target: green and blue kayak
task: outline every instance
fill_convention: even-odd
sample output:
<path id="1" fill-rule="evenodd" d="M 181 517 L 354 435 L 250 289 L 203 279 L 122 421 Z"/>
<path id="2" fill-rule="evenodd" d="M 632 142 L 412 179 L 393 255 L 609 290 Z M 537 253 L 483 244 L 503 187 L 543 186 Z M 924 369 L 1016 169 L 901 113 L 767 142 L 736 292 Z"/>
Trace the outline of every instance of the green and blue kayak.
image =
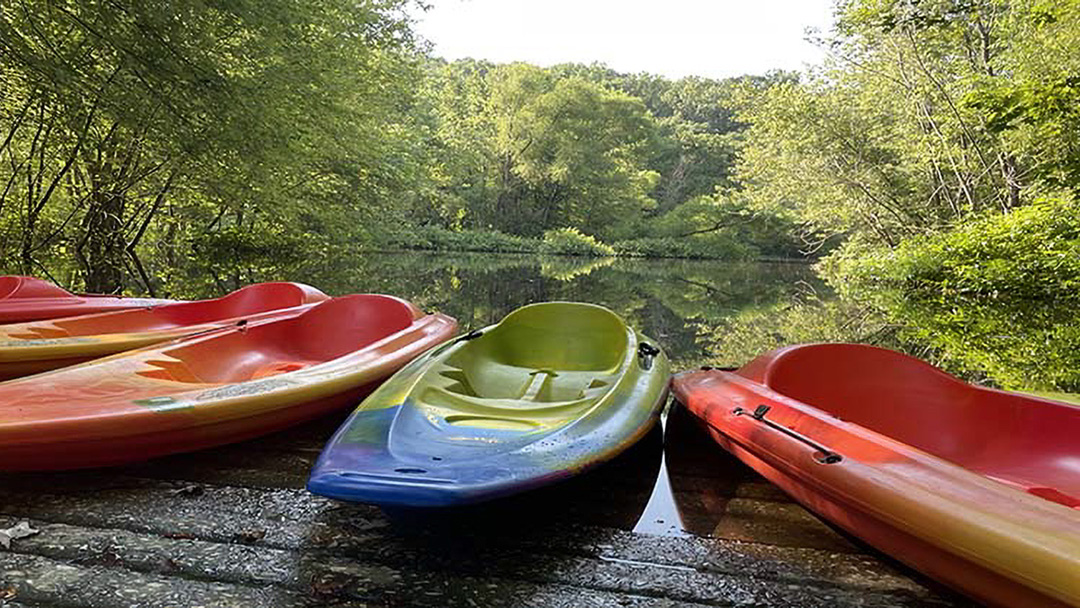
<path id="1" fill-rule="evenodd" d="M 557 302 L 528 305 L 513 312 L 499 323 L 461 337 L 414 360 L 363 401 L 326 446 L 307 483 L 311 492 L 333 498 L 390 506 L 432 507 L 470 504 L 509 495 L 567 478 L 611 459 L 643 437 L 656 421 L 666 399 L 670 364 L 655 342 L 636 331 L 610 310 L 593 304 Z"/>

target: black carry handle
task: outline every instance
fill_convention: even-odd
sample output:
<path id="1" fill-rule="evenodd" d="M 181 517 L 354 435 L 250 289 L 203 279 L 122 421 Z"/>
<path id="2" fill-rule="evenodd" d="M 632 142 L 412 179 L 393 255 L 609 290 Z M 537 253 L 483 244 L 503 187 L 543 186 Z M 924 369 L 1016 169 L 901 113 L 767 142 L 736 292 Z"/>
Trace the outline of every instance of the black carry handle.
<path id="1" fill-rule="evenodd" d="M 791 429 L 766 418 L 766 414 L 771 410 L 770 406 L 761 404 L 752 413 L 740 407 L 735 408 L 733 412 L 736 416 L 745 415 L 789 436 L 815 449 L 814 459 L 821 464 L 835 464 L 840 462 L 844 459 L 840 454 Z"/>
<path id="2" fill-rule="evenodd" d="M 638 355 L 639 363 L 644 370 L 648 370 L 652 367 L 655 357 L 660 353 L 660 349 L 646 342 L 640 342 L 638 349 Z"/>

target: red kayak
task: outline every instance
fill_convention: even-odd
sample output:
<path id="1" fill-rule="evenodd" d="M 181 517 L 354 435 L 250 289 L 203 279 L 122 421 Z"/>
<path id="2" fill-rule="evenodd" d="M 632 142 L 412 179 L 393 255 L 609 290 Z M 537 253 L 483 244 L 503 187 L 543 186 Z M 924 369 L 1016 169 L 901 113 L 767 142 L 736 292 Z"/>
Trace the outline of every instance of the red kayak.
<path id="1" fill-rule="evenodd" d="M 49 282 L 37 278 L 21 276 L 0 276 L 0 324 L 19 323 L 23 322 L 143 307 L 174 303 L 170 300 L 98 295 L 73 294 Z"/>
<path id="2" fill-rule="evenodd" d="M 299 314 L 304 307 L 328 299 L 327 295 L 312 287 L 297 283 L 278 282 L 250 285 L 221 298 L 15 324 L 0 325 L 0 381 L 55 369 L 93 359 L 158 343 L 236 323 L 248 323 L 266 318 Z"/>
<path id="3" fill-rule="evenodd" d="M 308 307 L 301 314 L 226 328 L 0 384 L 0 470 L 34 470 L 78 468 L 117 464 L 244 440 L 281 429 L 357 402 L 367 391 L 420 354 L 454 336 L 457 322 L 443 315 L 425 315 L 405 300 L 381 295 L 353 295 L 328 300 Z"/>
<path id="4" fill-rule="evenodd" d="M 717 442 L 820 516 L 913 567 L 990 605 L 1039 608 L 1080 606 L 1080 407 L 1037 397 L 979 387 L 961 381 L 921 361 L 893 351 L 861 345 L 819 344 L 788 347 L 768 353 L 733 373 L 709 369 L 677 375 L 673 382 L 674 397 L 704 422 Z"/>

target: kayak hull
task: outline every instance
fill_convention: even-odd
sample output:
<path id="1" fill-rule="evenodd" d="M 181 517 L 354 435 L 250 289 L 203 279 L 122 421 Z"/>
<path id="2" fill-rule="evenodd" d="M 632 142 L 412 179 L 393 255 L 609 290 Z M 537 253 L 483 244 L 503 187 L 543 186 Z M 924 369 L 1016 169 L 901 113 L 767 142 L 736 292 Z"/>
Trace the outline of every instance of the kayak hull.
<path id="1" fill-rule="evenodd" d="M 114 296 L 79 294 L 72 294 L 46 281 L 32 277 L 16 276 L 0 276 L 0 324 L 19 323 L 72 316 L 163 305 L 176 302 L 171 300 L 151 298 L 133 298 Z"/>
<path id="2" fill-rule="evenodd" d="M 668 363 L 662 352 L 611 312 L 598 306 L 569 303 L 544 303 L 521 308 L 496 325 L 469 334 L 414 361 L 366 399 L 327 444 L 311 474 L 307 487 L 314 493 L 338 499 L 396 507 L 451 507 L 483 502 L 554 483 L 606 462 L 635 443 L 654 425 L 667 396 Z"/>
<path id="3" fill-rule="evenodd" d="M 284 408 L 241 419 L 220 421 L 194 427 L 166 430 L 123 436 L 123 450 L 118 450 L 115 437 L 67 441 L 52 443 L 47 451 L 36 445 L 7 447 L 0 452 L 0 471 L 29 471 L 66 470 L 121 465 L 152 458 L 200 450 L 248 440 L 279 431 L 345 408 L 370 393 L 377 383 L 372 384 L 326 398 L 299 403 L 294 407 Z"/>
<path id="4" fill-rule="evenodd" d="M 305 421 L 352 403 L 413 358 L 453 336 L 457 322 L 443 315 L 425 315 L 407 302 L 387 296 L 348 296 L 314 304 L 295 316 L 265 319 L 237 327 L 229 327 L 35 376 L 0 383 L 0 470 L 57 470 L 119 464 L 248 439 Z"/>
<path id="5" fill-rule="evenodd" d="M 0 325 L 0 381 L 65 367 L 98 358 L 232 325 L 300 314 L 308 306 L 329 299 L 320 291 L 304 284 L 280 282 L 254 284 L 220 298 L 14 324 Z"/>
<path id="6" fill-rule="evenodd" d="M 1066 426 L 1080 421 L 1080 409 L 1060 403 L 968 385 L 912 358 L 883 349 L 854 345 L 809 345 L 770 352 L 735 373 L 707 370 L 677 375 L 672 383 L 674 397 L 705 424 L 715 441 L 820 516 L 909 565 L 990 605 L 1034 607 L 1080 606 L 1080 512 L 1071 501 L 1072 486 L 1063 485 L 1052 465 L 1041 466 L 1037 457 L 1010 454 L 1005 437 L 1037 424 L 1037 417 L 1053 418 L 1053 425 Z M 1062 461 L 1050 446 L 1049 463 Z M 1054 437 L 1046 433 L 1041 440 L 1052 446 Z"/>
<path id="7" fill-rule="evenodd" d="M 974 561 L 964 559 L 914 535 L 906 533 L 889 522 L 871 515 L 856 503 L 823 495 L 814 485 L 802 482 L 800 478 L 770 465 L 752 452 L 732 443 L 722 434 L 712 431 L 713 438 L 732 454 L 790 495 L 799 503 L 809 508 L 823 518 L 870 545 L 896 559 L 991 605 L 1006 607 L 1021 606 L 1054 608 L 1077 605 L 1059 601 L 1036 592 L 1014 580 L 985 568 Z"/>

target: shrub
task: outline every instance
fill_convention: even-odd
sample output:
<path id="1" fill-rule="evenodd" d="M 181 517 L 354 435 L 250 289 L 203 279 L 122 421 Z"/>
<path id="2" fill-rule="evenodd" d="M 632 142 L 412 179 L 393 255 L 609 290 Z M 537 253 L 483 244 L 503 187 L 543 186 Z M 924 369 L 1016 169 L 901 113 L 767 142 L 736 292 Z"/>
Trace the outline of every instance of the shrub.
<path id="1" fill-rule="evenodd" d="M 824 260 L 821 270 L 830 283 L 842 292 L 865 293 L 877 290 L 902 290 L 907 296 L 938 299 L 975 298 L 982 302 L 987 298 L 1051 299 L 1080 297 L 1080 205 L 1071 200 L 1045 200 L 1007 213 L 983 217 L 954 229 L 928 238 L 908 239 L 895 249 L 882 251 L 856 243 L 847 244 Z"/>
<path id="2" fill-rule="evenodd" d="M 757 250 L 748 245 L 728 240 L 720 241 L 688 237 L 652 237 L 620 241 L 613 244 L 617 255 L 628 257 L 656 257 L 706 259 L 743 260 L 754 259 Z"/>
<path id="3" fill-rule="evenodd" d="M 753 259 L 759 251 L 752 246 L 735 240 L 728 235 L 712 235 L 688 237 L 653 237 L 620 241 L 609 245 L 574 228 L 549 229 L 540 239 L 517 236 L 495 231 L 468 230 L 456 231 L 439 227 L 426 226 L 405 231 L 381 234 L 374 246 L 378 249 L 401 249 L 412 250 L 520 253 L 602 257 L 613 256 L 745 260 Z"/>
<path id="4" fill-rule="evenodd" d="M 981 376 L 1006 389 L 1080 391 L 1080 288 L 1080 206 L 1070 200 L 1043 201 L 1006 213 L 984 217 L 938 235 L 905 241 L 894 250 L 886 251 L 853 241 L 828 257 L 820 268 L 828 280 L 845 298 L 862 301 L 881 311 L 911 342 L 927 346 L 947 369 L 969 376 Z"/>
<path id="5" fill-rule="evenodd" d="M 541 252 L 553 254 L 604 257 L 602 256 L 614 256 L 616 253 L 615 249 L 592 236 L 582 233 L 575 228 L 550 229 L 544 233 L 542 241 Z"/>
<path id="6" fill-rule="evenodd" d="M 379 246 L 386 248 L 395 248 L 419 250 L 496 252 L 517 253 L 534 253 L 540 250 L 538 241 L 496 231 L 482 231 L 472 230 L 456 231 L 439 227 L 425 226 L 411 229 L 405 232 L 386 233 L 379 241 Z"/>

